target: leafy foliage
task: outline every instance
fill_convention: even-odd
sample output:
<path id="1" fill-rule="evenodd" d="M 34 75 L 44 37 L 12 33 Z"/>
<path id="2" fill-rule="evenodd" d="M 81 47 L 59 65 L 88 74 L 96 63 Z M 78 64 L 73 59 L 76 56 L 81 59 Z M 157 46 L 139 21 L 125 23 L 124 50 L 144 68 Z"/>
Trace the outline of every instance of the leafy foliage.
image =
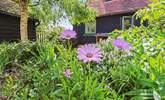
<path id="1" fill-rule="evenodd" d="M 82 2 L 81 0 L 69 0 L 71 1 L 65 0 L 40 0 L 38 6 L 34 6 L 30 7 L 30 12 L 36 17 L 40 19 L 42 25 L 43 24 L 47 24 L 45 25 L 52 24 L 56 25 L 58 24 L 62 21 L 60 20 L 68 19 L 73 24 L 78 24 L 90 21 L 95 19 L 96 11 L 94 9 L 86 7 L 86 2 Z M 35 2 L 31 2 L 32 4 Z"/>
<path id="2" fill-rule="evenodd" d="M 155 2 L 149 6 L 149 10 L 146 9 L 138 11 L 136 15 L 142 19 L 142 22 L 147 19 L 149 23 L 148 26 L 133 27 L 132 29 L 122 31 L 117 30 L 109 34 L 109 38 L 101 43 L 97 44 L 103 51 L 103 56 L 102 61 L 98 64 L 93 62 L 87 63 L 80 62 L 77 58 L 77 49 L 73 48 L 70 41 L 61 42 L 58 38 L 58 34 L 60 30 L 54 33 L 54 38 L 58 39 L 58 41 L 49 41 L 52 39 L 42 42 L 30 42 L 14 43 L 10 44 L 6 43 L 0 45 L 0 62 L 0 99 L 2 98 L 15 100 L 22 99 L 32 99 L 36 100 L 40 99 L 47 100 L 51 99 L 66 100 L 126 100 L 161 100 L 165 99 L 165 77 L 164 79 L 165 71 L 165 44 L 164 29 L 162 25 L 165 17 L 164 16 L 164 1 L 160 0 Z M 112 41 L 117 38 L 121 38 L 131 44 L 133 48 L 132 50 L 128 51 L 123 50 L 113 44 Z M 70 77 L 66 77 L 64 72 L 69 69 L 71 74 Z M 74 11 L 76 9 L 71 7 Z M 157 12 L 158 8 L 161 10 Z M 65 3 L 70 3 L 66 1 Z"/>
<path id="3" fill-rule="evenodd" d="M 161 1 L 156 1 L 147 8 L 139 11 L 136 14 L 136 16 L 141 18 L 142 19 L 142 23 L 147 20 L 149 22 L 148 26 L 133 27 L 133 28 L 128 30 L 122 31 L 117 30 L 109 34 L 109 39 L 101 43 L 101 47 L 102 47 L 105 53 L 104 54 L 103 63 L 102 63 L 108 71 L 107 73 L 110 73 L 110 77 L 108 83 L 112 90 L 116 91 L 118 95 L 124 95 L 124 98 L 134 100 L 147 100 L 152 99 L 159 100 L 164 99 L 164 88 L 165 84 L 164 79 L 162 76 L 165 74 L 164 69 L 165 58 L 164 57 L 165 43 L 164 38 L 164 13 L 164 1 L 159 0 Z M 116 38 L 122 38 L 127 41 L 133 46 L 133 50 L 130 52 L 121 51 L 121 50 L 117 51 L 112 44 L 112 40 Z"/>
<path id="4" fill-rule="evenodd" d="M 67 49 L 62 46 L 64 45 L 53 45 L 49 42 L 45 42 L 43 43 L 32 43 L 34 44 L 31 48 L 31 43 L 23 44 L 16 46 L 18 53 L 16 51 L 16 55 L 18 54 L 18 58 L 13 58 L 13 61 L 17 60 L 19 61 L 28 56 L 27 53 L 23 53 L 21 53 L 26 51 L 22 50 L 22 45 L 23 45 L 25 49 L 26 47 L 30 49 L 34 46 L 35 48 L 34 50 L 30 50 L 30 58 L 26 58 L 26 61 L 17 62 L 17 66 L 10 65 L 12 66 L 8 69 L 14 68 L 18 68 L 16 73 L 6 72 L 6 70 L 3 70 L 3 72 L 2 76 L 6 75 L 4 78 L 3 83 L 1 89 L 4 91 L 1 91 L 2 95 L 10 99 L 35 99 L 55 99 L 64 100 L 69 98 L 69 100 L 76 99 L 84 100 L 85 99 L 104 100 L 109 97 L 106 97 L 106 92 L 104 81 L 100 81 L 96 76 L 97 73 L 93 73 L 87 74 L 83 73 L 85 69 L 84 70 L 85 65 L 77 60 L 76 49 Z M 66 78 L 63 73 L 66 69 L 70 69 L 73 73 L 72 77 L 70 78 Z M 14 53 L 15 48 L 9 51 Z M 6 46 L 10 45 L 11 44 L 7 44 Z M 20 48 L 21 52 L 18 49 Z M 23 56 L 19 56 L 22 55 L 23 54 Z M 5 55 L 8 56 L 10 55 Z"/>

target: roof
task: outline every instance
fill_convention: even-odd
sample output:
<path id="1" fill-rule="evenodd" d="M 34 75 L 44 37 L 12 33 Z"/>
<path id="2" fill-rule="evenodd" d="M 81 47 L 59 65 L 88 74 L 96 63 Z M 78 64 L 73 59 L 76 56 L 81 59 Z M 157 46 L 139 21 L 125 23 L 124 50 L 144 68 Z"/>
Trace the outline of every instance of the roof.
<path id="1" fill-rule="evenodd" d="M 10 0 L 0 0 L 0 11 L 3 12 L 9 13 L 13 14 L 20 15 L 19 5 L 14 2 Z"/>
<path id="2" fill-rule="evenodd" d="M 0 13 L 3 14 L 16 17 L 20 17 L 20 9 L 19 5 L 11 0 L 0 0 Z M 39 20 L 31 16 L 28 18 L 35 21 L 37 21 Z"/>
<path id="3" fill-rule="evenodd" d="M 96 0 L 87 4 L 88 6 L 96 9 L 99 11 L 99 16 L 105 16 L 109 15 L 122 14 L 127 13 L 134 12 L 145 7 L 146 6 L 150 3 L 149 0 L 111 0 L 109 1 L 105 0 L 107 1 L 103 0 Z"/>

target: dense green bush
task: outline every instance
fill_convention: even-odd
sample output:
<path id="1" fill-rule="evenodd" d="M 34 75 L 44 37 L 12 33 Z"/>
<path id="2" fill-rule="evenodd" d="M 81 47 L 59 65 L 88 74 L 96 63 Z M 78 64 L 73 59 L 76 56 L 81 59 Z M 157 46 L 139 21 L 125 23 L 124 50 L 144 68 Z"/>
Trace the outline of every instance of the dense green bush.
<path id="1" fill-rule="evenodd" d="M 16 63 L 20 66 L 13 66 L 15 68 L 17 68 L 15 73 L 7 72 L 4 69 L 2 76 L 4 76 L 4 78 L 1 89 L 1 93 L 4 98 L 13 99 L 35 99 L 33 100 L 40 99 L 49 99 L 68 100 L 66 99 L 73 100 L 78 100 L 76 99 L 85 100 L 96 100 L 94 99 L 101 100 L 108 99 L 108 98 L 104 82 L 103 80 L 98 80 L 97 75 L 99 73 L 93 73 L 87 74 L 83 73 L 83 71 L 86 66 L 87 65 L 83 63 L 78 61 L 77 56 L 76 49 L 71 49 L 73 48 L 67 49 L 62 46 L 64 45 L 52 45 L 52 43 L 47 42 L 45 43 L 31 43 L 9 44 L 5 44 L 2 46 L 9 47 L 7 46 L 12 47 L 9 45 L 13 45 L 13 47 L 17 49 L 17 51 L 14 49 L 10 49 L 10 52 L 6 49 L 6 53 L 11 53 L 16 54 L 11 56 L 9 54 L 5 56 L 7 57 L 11 57 L 11 59 L 7 61 L 9 61 L 22 60 L 22 61 Z M 66 78 L 64 75 L 64 71 L 68 69 L 69 69 L 71 70 L 73 74 L 71 78 Z M 25 50 L 23 49 L 22 50 L 22 45 L 23 47 L 24 48 L 29 48 Z M 29 54 L 30 52 L 30 56 L 31 57 L 27 58 Z M 11 65 L 8 69 L 12 69 Z M 26 61 L 23 60 L 26 56 Z M 32 48 L 35 47 L 34 51 Z M 14 56 L 17 55 L 17 57 Z"/>
<path id="2" fill-rule="evenodd" d="M 109 76 L 109 81 L 107 82 L 113 91 L 116 91 L 117 95 L 124 96 L 124 98 L 134 100 L 145 100 L 143 99 L 149 100 L 151 99 L 160 100 L 165 98 L 165 84 L 164 77 L 163 77 L 165 74 L 164 70 L 165 60 L 164 54 L 165 56 L 165 38 L 164 23 L 165 17 L 164 2 L 165 1 L 161 0 L 151 4 L 148 8 L 139 11 L 135 14 L 142 19 L 142 24 L 146 19 L 149 23 L 150 24 L 148 26 L 132 27 L 134 28 L 128 30 L 122 31 L 117 30 L 109 34 L 109 36 L 108 40 L 104 41 L 100 44 L 99 44 L 104 51 L 104 54 L 102 64 L 106 70 Z M 127 52 L 123 50 L 115 50 L 113 43 L 114 39 L 118 39 L 116 38 L 121 38 L 131 44 L 133 48 L 131 51 Z"/>
<path id="3" fill-rule="evenodd" d="M 51 40 L 48 36 L 46 41 L 29 42 L 15 43 L 5 43 L 0 45 L 0 99 L 23 100 L 94 100 L 161 100 L 165 99 L 165 50 L 165 45 L 164 16 L 164 0 L 159 0 L 159 2 L 154 3 L 149 6 L 149 8 L 144 9 L 137 12 L 137 16 L 140 16 L 142 20 L 148 20 L 150 24 L 146 27 L 143 26 L 139 27 L 134 27 L 128 30 L 122 31 L 117 30 L 109 34 L 109 38 L 97 45 L 100 48 L 92 48 L 93 46 L 88 47 L 88 49 L 92 49 L 96 53 L 101 53 L 96 56 L 101 58 L 100 54 L 103 54 L 102 59 L 97 60 L 95 59 L 96 62 L 90 62 L 91 59 L 80 61 L 79 52 L 86 54 L 82 50 L 81 46 L 77 49 L 72 46 L 69 40 L 64 41 L 59 39 L 59 34 L 55 34 L 54 39 Z M 122 43 L 127 43 L 123 46 L 131 46 L 131 49 L 123 48 L 119 46 L 114 45 L 114 40 L 117 40 L 118 38 L 123 39 Z M 91 57 L 91 54 L 88 54 L 89 58 Z M 88 44 L 83 47 L 87 48 Z M 91 50 L 86 50 L 87 53 Z M 159 12 L 156 11 L 160 8 Z M 129 43 L 131 45 L 126 45 Z"/>

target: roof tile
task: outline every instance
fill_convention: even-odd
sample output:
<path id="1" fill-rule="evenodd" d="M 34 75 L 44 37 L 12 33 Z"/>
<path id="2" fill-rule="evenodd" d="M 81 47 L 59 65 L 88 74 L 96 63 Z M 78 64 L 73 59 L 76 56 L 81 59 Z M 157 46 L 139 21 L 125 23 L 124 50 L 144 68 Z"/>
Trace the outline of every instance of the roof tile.
<path id="1" fill-rule="evenodd" d="M 113 0 L 106 2 L 103 1 L 105 0 L 95 0 L 95 1 L 88 4 L 89 7 L 92 7 L 98 10 L 101 17 L 102 16 L 109 15 L 120 14 L 132 12 L 138 11 L 136 10 L 143 8 L 149 4 L 150 3 L 149 0 Z"/>
<path id="2" fill-rule="evenodd" d="M 8 12 L 6 13 L 11 13 L 15 14 L 20 15 L 20 12 L 18 4 L 15 3 L 10 0 L 0 0 L 0 10 L 3 11 Z"/>

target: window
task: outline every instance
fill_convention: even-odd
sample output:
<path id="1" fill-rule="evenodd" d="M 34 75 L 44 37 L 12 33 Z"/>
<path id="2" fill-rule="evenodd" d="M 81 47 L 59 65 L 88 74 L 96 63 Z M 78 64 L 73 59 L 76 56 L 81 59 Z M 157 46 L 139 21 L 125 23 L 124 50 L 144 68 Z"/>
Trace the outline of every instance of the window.
<path id="1" fill-rule="evenodd" d="M 96 34 L 96 21 L 92 22 L 90 22 L 85 24 L 85 35 L 89 35 Z"/>
<path id="2" fill-rule="evenodd" d="M 122 29 L 125 30 L 133 27 L 134 23 L 134 17 L 132 16 L 123 16 L 122 21 Z"/>

